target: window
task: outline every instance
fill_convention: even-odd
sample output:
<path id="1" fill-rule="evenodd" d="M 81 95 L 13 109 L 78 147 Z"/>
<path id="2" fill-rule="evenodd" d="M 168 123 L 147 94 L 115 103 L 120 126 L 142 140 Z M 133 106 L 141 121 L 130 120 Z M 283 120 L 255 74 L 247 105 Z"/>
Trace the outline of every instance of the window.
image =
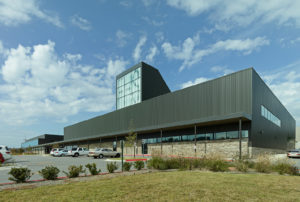
<path id="1" fill-rule="evenodd" d="M 238 131 L 231 131 L 227 132 L 227 136 L 226 134 L 227 139 L 235 139 L 239 138 L 239 136 Z"/>
<path id="2" fill-rule="evenodd" d="M 116 91 L 117 97 L 117 109 L 120 109 L 137 103 L 141 102 L 141 68 L 138 68 L 126 74 L 126 75 L 122 77 L 117 80 L 117 93 Z"/>
<path id="3" fill-rule="evenodd" d="M 196 138 L 197 141 L 206 140 L 206 134 L 198 134 L 197 133 Z"/>
<path id="4" fill-rule="evenodd" d="M 182 141 L 194 141 L 195 139 L 195 135 L 183 135 L 182 137 Z"/>
<path id="5" fill-rule="evenodd" d="M 279 119 L 266 108 L 262 105 L 261 106 L 261 116 L 262 116 L 278 126 L 281 127 L 281 120 Z"/>
<path id="6" fill-rule="evenodd" d="M 222 139 L 226 139 L 226 132 L 217 132 L 219 133 L 215 133 L 215 139 L 217 140 Z"/>

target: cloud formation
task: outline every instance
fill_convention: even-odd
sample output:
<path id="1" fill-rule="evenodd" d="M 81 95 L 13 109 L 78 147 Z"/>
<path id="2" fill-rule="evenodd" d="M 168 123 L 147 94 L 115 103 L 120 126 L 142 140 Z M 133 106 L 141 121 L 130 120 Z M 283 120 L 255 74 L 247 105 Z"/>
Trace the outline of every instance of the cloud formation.
<path id="1" fill-rule="evenodd" d="M 175 46 L 168 42 L 162 43 L 162 48 L 166 56 L 170 59 L 183 60 L 183 64 L 181 66 L 179 70 L 180 71 L 197 63 L 202 60 L 203 57 L 220 51 L 239 51 L 245 54 L 249 54 L 260 47 L 260 46 L 269 45 L 269 41 L 264 37 L 257 37 L 253 39 L 248 38 L 243 40 L 239 39 L 233 39 L 235 40 L 230 39 L 222 41 L 219 41 L 205 49 L 198 49 L 194 48 L 199 44 L 199 35 L 192 38 L 188 37 L 181 45 Z"/>
<path id="2" fill-rule="evenodd" d="M 293 116 L 296 120 L 296 124 L 299 125 L 300 121 L 300 104 L 299 106 L 300 99 L 300 95 L 299 91 L 300 87 L 300 61 L 291 64 L 285 67 L 279 68 L 277 70 L 273 70 L 272 72 L 263 73 L 262 77 L 274 93 L 288 110 Z"/>
<path id="3" fill-rule="evenodd" d="M 71 23 L 75 26 L 76 26 L 82 30 L 87 31 L 91 30 L 92 27 L 90 22 L 87 20 L 77 15 L 75 15 L 71 17 Z"/>
<path id="4" fill-rule="evenodd" d="M 132 55 L 135 62 L 136 62 L 141 59 L 142 46 L 146 43 L 147 39 L 147 37 L 146 36 L 142 36 L 139 40 L 139 41 L 136 46 L 134 50 Z"/>
<path id="5" fill-rule="evenodd" d="M 63 25 L 58 16 L 40 9 L 38 4 L 36 0 L 25 0 L 27 1 L 19 0 L 0 0 L 0 23 L 5 25 L 8 26 L 18 26 L 16 25 L 27 23 L 31 21 L 33 17 L 35 17 L 41 19 L 54 25 L 58 27 L 63 27 Z"/>
<path id="6" fill-rule="evenodd" d="M 152 63 L 154 58 L 158 53 L 158 49 L 156 45 L 154 45 L 149 49 L 149 53 L 146 57 L 146 61 L 150 63 Z"/>
<path id="7" fill-rule="evenodd" d="M 263 1 L 259 0 L 235 0 L 231 1 L 213 0 L 208 1 L 204 0 L 167 0 L 167 4 L 178 9 L 183 10 L 190 16 L 194 16 L 199 15 L 205 13 L 209 13 L 211 19 L 215 22 L 222 24 L 227 23 L 225 24 L 233 25 L 246 26 L 254 22 L 267 23 L 272 22 L 276 22 L 280 25 L 287 24 L 295 25 L 300 28 L 300 1 L 290 0 L 280 1 L 282 0 L 267 0 Z"/>
<path id="8" fill-rule="evenodd" d="M 93 66 L 80 64 L 81 54 L 65 54 L 61 57 L 56 54 L 54 42 L 49 41 L 45 44 L 39 44 L 32 47 L 25 47 L 20 45 L 16 48 L 10 49 L 1 68 L 0 80 L 3 80 L 0 84 L 0 120 L 9 124 L 30 124 L 41 118 L 50 118 L 59 121 L 66 121 L 68 117 L 76 114 L 80 112 L 103 112 L 112 109 L 115 103 L 114 88 L 116 75 L 125 70 L 127 62 L 121 58 L 115 60 L 109 59 L 104 67 L 98 68 Z"/>
<path id="9" fill-rule="evenodd" d="M 181 89 L 189 87 L 197 84 L 202 83 L 211 79 L 203 77 L 199 77 L 192 81 L 188 81 L 180 85 Z"/>

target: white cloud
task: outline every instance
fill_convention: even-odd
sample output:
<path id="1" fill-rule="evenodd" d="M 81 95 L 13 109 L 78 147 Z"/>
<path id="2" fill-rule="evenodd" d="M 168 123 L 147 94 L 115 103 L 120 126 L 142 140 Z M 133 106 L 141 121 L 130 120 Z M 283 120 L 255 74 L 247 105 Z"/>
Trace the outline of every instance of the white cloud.
<path id="1" fill-rule="evenodd" d="M 161 26 L 165 23 L 162 21 L 157 21 L 153 19 L 151 19 L 148 17 L 143 17 L 141 18 L 149 24 L 155 26 Z"/>
<path id="2" fill-rule="evenodd" d="M 297 39 L 290 40 L 290 43 L 293 44 L 300 42 L 300 37 L 295 38 Z"/>
<path id="3" fill-rule="evenodd" d="M 153 58 L 158 54 L 158 50 L 157 46 L 154 45 L 150 48 L 149 53 L 146 57 L 146 61 L 150 63 L 153 62 Z"/>
<path id="4" fill-rule="evenodd" d="M 189 37 L 183 42 L 181 46 L 174 46 L 170 43 L 166 42 L 162 44 L 162 48 L 167 57 L 171 59 L 183 60 L 183 64 L 181 66 L 179 70 L 180 71 L 197 63 L 202 60 L 203 57 L 220 51 L 240 51 L 245 54 L 249 54 L 253 51 L 258 49 L 261 46 L 268 45 L 270 41 L 263 37 L 257 37 L 253 39 L 243 39 L 245 40 L 236 39 L 234 40 L 230 39 L 222 41 L 219 41 L 205 49 L 195 49 L 195 47 L 199 42 L 199 35 L 196 35 L 193 39 Z"/>
<path id="5" fill-rule="evenodd" d="M 31 123 L 41 118 L 52 118 L 58 121 L 67 120 L 67 118 L 80 112 L 103 112 L 114 108 L 115 99 L 114 90 L 115 76 L 126 69 L 124 68 L 128 63 L 121 58 L 113 60 L 111 59 L 107 60 L 106 65 L 100 69 L 93 66 L 79 64 L 82 55 L 78 54 L 66 54 L 60 58 L 55 51 L 55 42 L 49 41 L 45 44 L 39 44 L 32 47 L 25 47 L 20 45 L 16 48 L 10 49 L 1 70 L 0 76 L 4 83 L 0 84 L 0 120 L 9 124 L 26 124 Z"/>
<path id="6" fill-rule="evenodd" d="M 135 61 L 136 63 L 139 59 L 140 60 L 141 57 L 142 47 L 146 42 L 147 41 L 147 37 L 146 36 L 142 36 L 136 46 L 133 52 L 133 58 Z"/>
<path id="7" fill-rule="evenodd" d="M 75 16 L 72 16 L 70 20 L 71 20 L 71 23 L 75 26 L 76 26 L 82 30 L 87 31 L 91 30 L 92 27 L 90 22 L 87 20 L 77 15 L 73 15 Z"/>
<path id="8" fill-rule="evenodd" d="M 21 24 L 27 23 L 32 20 L 32 17 L 36 17 L 46 21 L 54 25 L 59 27 L 63 27 L 63 25 L 60 20 L 58 16 L 52 13 L 51 14 L 41 10 L 36 0 L 28 0 L 24 1 L 22 0 L 0 0 L 0 23 L 1 23 L 7 26 L 15 26 Z"/>
<path id="9" fill-rule="evenodd" d="M 6 55 L 7 54 L 7 50 L 5 49 L 1 40 L 0 41 L 0 57 L 2 55 Z"/>
<path id="10" fill-rule="evenodd" d="M 121 30 L 117 30 L 116 34 L 116 38 L 117 38 L 116 42 L 119 47 L 123 47 L 127 44 L 127 40 L 131 37 L 131 33 L 127 33 L 127 32 Z"/>
<path id="11" fill-rule="evenodd" d="M 156 40 L 158 43 L 162 42 L 164 40 L 164 36 L 163 32 L 156 32 L 155 34 Z"/>
<path id="12" fill-rule="evenodd" d="M 197 84 L 202 83 L 211 79 L 203 77 L 198 77 L 200 78 L 197 78 L 193 81 L 188 81 L 180 85 L 182 89 L 183 88 L 186 88 Z"/>
<path id="13" fill-rule="evenodd" d="M 147 7 L 153 4 L 155 2 L 151 0 L 142 0 L 142 1 L 145 7 L 146 6 Z"/>
<path id="14" fill-rule="evenodd" d="M 300 104 L 299 106 L 300 99 L 300 95 L 299 91 L 300 87 L 300 62 L 296 62 L 296 63 L 289 65 L 286 67 L 280 68 L 276 71 L 277 70 L 273 70 L 271 74 L 271 72 L 264 73 L 262 77 L 274 93 L 294 117 L 296 119 L 296 123 L 299 127 L 300 119 Z"/>
<path id="15" fill-rule="evenodd" d="M 204 13 L 209 13 L 212 20 L 219 23 L 225 23 L 237 25 L 244 26 L 248 25 L 254 22 L 259 22 L 263 23 L 276 22 L 280 25 L 285 24 L 294 24 L 299 27 L 300 25 L 300 1 L 290 0 L 280 1 L 282 0 L 268 0 L 264 1 L 258 0 L 238 0 L 232 1 L 212 0 L 208 1 L 204 0 L 167 0 L 167 4 L 171 6 L 185 11 L 189 15 L 193 16 L 198 15 Z"/>
<path id="16" fill-rule="evenodd" d="M 225 75 L 229 74 L 233 72 L 234 71 L 223 66 L 215 66 L 210 69 L 210 70 L 215 73 L 222 73 L 220 74 Z"/>

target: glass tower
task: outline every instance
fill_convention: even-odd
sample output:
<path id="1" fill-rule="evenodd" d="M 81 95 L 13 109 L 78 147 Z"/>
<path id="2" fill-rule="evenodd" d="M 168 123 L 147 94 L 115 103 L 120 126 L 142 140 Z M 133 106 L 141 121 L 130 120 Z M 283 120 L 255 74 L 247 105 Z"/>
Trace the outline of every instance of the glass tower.
<path id="1" fill-rule="evenodd" d="M 120 109 L 141 102 L 141 67 L 135 69 L 121 77 L 117 79 L 117 90 L 116 88 L 117 96 L 117 109 Z"/>

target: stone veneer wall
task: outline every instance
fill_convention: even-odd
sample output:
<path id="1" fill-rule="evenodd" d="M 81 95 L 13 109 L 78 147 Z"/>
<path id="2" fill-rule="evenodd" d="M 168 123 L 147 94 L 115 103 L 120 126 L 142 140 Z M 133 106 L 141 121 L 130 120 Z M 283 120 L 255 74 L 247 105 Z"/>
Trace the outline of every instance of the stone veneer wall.
<path id="1" fill-rule="evenodd" d="M 163 143 L 162 150 L 162 155 L 171 156 L 197 157 L 201 157 L 205 155 L 220 154 L 226 157 L 231 158 L 239 154 L 239 140 L 217 140 L 215 141 L 202 142 L 197 142 L 195 148 L 195 142 L 179 142 L 167 143 Z M 161 144 L 148 144 L 148 154 L 160 154 L 161 150 Z M 249 155 L 248 144 L 248 139 L 242 139 L 242 155 Z M 196 152 L 195 150 L 196 147 Z"/>
<path id="2" fill-rule="evenodd" d="M 200 141 L 196 142 L 196 152 L 195 149 L 195 142 L 178 142 L 162 143 L 162 153 L 161 150 L 161 143 L 153 144 L 148 144 L 148 154 L 152 155 L 153 154 L 160 154 L 168 156 L 200 157 L 205 155 L 220 154 L 226 157 L 231 158 L 239 154 L 239 140 L 236 139 L 232 140 L 215 140 L 204 142 L 206 141 Z M 98 147 L 107 148 L 113 149 L 113 142 L 102 142 L 100 143 L 95 143 L 87 145 L 88 144 L 79 144 L 80 147 L 85 147 L 91 149 Z M 251 155 L 253 151 L 261 152 L 257 149 L 253 150 L 249 150 L 248 143 L 248 139 L 244 138 L 242 141 L 242 155 Z M 134 155 L 134 147 L 124 147 L 124 155 Z M 141 140 L 138 140 L 136 150 L 136 154 L 141 155 L 142 153 L 142 145 Z M 120 141 L 117 141 L 117 151 L 121 153 Z"/>

